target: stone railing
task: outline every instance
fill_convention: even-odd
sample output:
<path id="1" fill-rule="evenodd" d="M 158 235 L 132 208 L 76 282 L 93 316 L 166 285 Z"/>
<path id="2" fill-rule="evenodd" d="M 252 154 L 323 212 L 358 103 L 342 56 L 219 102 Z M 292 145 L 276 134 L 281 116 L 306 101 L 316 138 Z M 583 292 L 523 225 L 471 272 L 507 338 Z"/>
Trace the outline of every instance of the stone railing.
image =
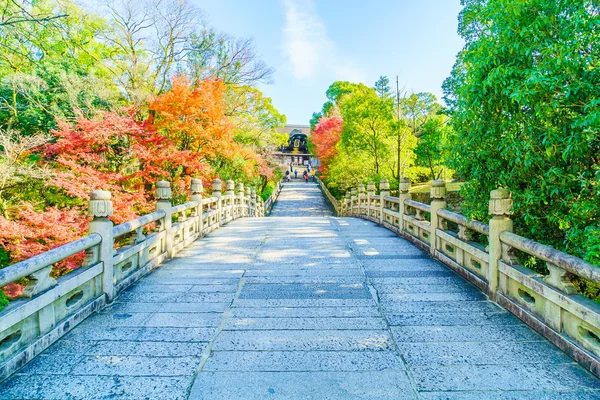
<path id="1" fill-rule="evenodd" d="M 191 202 L 172 207 L 170 182 L 162 181 L 156 183 L 156 211 L 115 227 L 109 218 L 112 214 L 111 193 L 100 190 L 91 193 L 88 212 L 92 219 L 89 224 L 89 234 L 85 237 L 0 270 L 0 288 L 14 281 L 26 282 L 22 297 L 11 302 L 0 314 L 0 382 L 36 356 L 92 313 L 113 300 L 119 293 L 167 259 L 172 257 L 196 239 L 235 219 L 248 216 L 264 216 L 265 205 L 255 191 L 239 183 L 236 189 L 233 181 L 226 181 L 226 193 L 222 193 L 222 181 L 216 178 L 212 185 L 212 195 L 208 198 L 202 198 L 202 182 L 198 179 L 191 179 Z M 53 265 L 84 251 L 87 256 L 80 267 L 65 275 L 55 279 L 51 274 Z"/>
<path id="2" fill-rule="evenodd" d="M 340 207 L 340 201 L 337 200 L 330 192 L 320 178 L 316 178 L 318 181 L 321 189 L 334 209 L 335 213 L 339 216 L 341 212 Z"/>
<path id="3" fill-rule="evenodd" d="M 489 212 L 492 217 L 488 224 L 472 220 L 446 209 L 446 189 L 444 181 L 433 181 L 431 188 L 431 205 L 411 200 L 409 179 L 403 177 L 400 182 L 399 197 L 389 197 L 389 184 L 387 180 L 380 181 L 380 193 L 376 194 L 375 182 L 369 182 L 366 191 L 363 185 L 351 189 L 335 208 L 340 216 L 352 216 L 371 220 L 401 235 L 429 253 L 475 285 L 500 305 L 518 317 L 596 375 L 600 376 L 600 305 L 577 293 L 572 281 L 575 276 L 600 285 L 600 268 L 575 257 L 512 233 L 513 223 L 510 218 L 512 205 L 511 194 L 503 188 L 490 192 Z M 515 251 L 519 251 L 526 258 L 534 258 L 546 264 L 549 273 L 543 276 L 519 264 Z"/>
<path id="4" fill-rule="evenodd" d="M 282 184 L 282 180 L 281 180 L 277 182 L 275 187 L 273 191 L 267 200 L 265 201 L 264 206 L 264 214 L 262 215 L 269 215 L 271 210 L 281 191 Z"/>

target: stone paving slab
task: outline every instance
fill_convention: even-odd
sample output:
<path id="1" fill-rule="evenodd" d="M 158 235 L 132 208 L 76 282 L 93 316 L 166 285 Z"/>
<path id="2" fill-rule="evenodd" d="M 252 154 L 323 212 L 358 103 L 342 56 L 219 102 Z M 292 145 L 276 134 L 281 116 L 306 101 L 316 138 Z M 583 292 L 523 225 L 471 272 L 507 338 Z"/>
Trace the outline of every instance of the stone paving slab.
<path id="1" fill-rule="evenodd" d="M 420 392 L 420 398 L 428 400 L 480 400 L 484 398 L 487 400 L 521 400 L 525 399 L 530 400 L 597 400 L 600 396 L 600 391 L 587 390 L 565 391 L 543 391 L 530 390 L 526 391 L 463 391 L 459 392 L 455 391 L 443 392 Z"/>
<path id="2" fill-rule="evenodd" d="M 519 364 L 569 364 L 574 362 L 559 349 L 546 341 L 518 342 L 513 341 L 491 342 L 460 342 L 412 343 L 399 343 L 398 346 L 407 364 L 411 366 L 456 365 L 496 365 Z"/>
<path id="3" fill-rule="evenodd" d="M 337 317 L 317 318 L 319 317 L 304 318 L 296 316 L 289 318 L 229 318 L 223 330 L 322 330 L 326 329 L 331 330 L 359 330 L 364 329 L 368 330 L 381 329 L 386 329 L 387 325 L 379 315 L 376 317 L 357 317 L 351 318 Z"/>
<path id="4" fill-rule="evenodd" d="M 351 351 L 388 351 L 394 348 L 393 342 L 387 330 L 274 330 L 270 331 L 222 331 L 213 344 L 213 350 L 238 350 L 242 351 L 249 350 L 280 350 L 284 351 L 299 350 L 304 351 L 308 350 Z"/>
<path id="5" fill-rule="evenodd" d="M 381 317 L 379 309 L 374 307 L 282 307 L 258 308 L 252 308 L 236 307 L 231 310 L 230 318 L 312 318 L 335 317 Z"/>
<path id="6" fill-rule="evenodd" d="M 271 217 L 238 219 L 197 241 L 128 289 L 110 305 L 78 326 L 0 386 L 0 399 L 245 399 L 558 399 L 600 399 L 600 381 L 465 281 L 406 240 L 370 222 L 358 219 L 333 217 L 317 185 L 303 182 L 285 185 Z"/>
<path id="7" fill-rule="evenodd" d="M 526 364 L 522 365 L 483 365 L 455 366 L 417 367 L 411 368 L 418 390 L 429 391 L 501 390 L 505 391 L 520 390 L 559 390 L 600 389 L 600 382 L 597 378 L 585 371 L 580 366 L 573 364 L 556 364 L 552 365 L 534 364 Z"/>
<path id="8" fill-rule="evenodd" d="M 243 352 L 235 351 L 216 351 L 202 370 L 209 371 L 266 371 L 270 372 L 287 371 L 371 371 L 394 370 L 404 370 L 405 366 L 394 353 L 381 351 L 371 352 L 325 351 L 247 351 Z"/>
<path id="9" fill-rule="evenodd" d="M 0 392 L 0 399 L 6 400 L 25 399 L 61 400 L 70 399 L 83 399 L 88 400 L 100 399 L 166 399 L 173 400 L 186 399 L 190 378 L 186 376 L 172 377 L 137 377 L 114 376 L 109 378 L 105 376 L 88 376 L 70 375 L 65 379 L 61 379 L 54 375 L 38 375 L 16 375 L 2 385 Z"/>
<path id="10" fill-rule="evenodd" d="M 191 392 L 190 399 L 253 400 L 274 398 L 279 399 L 318 400 L 331 400 L 346 399 L 350 400 L 367 399 L 380 400 L 417 399 L 416 395 L 410 381 L 405 372 L 399 371 L 336 372 L 205 372 L 198 375 Z"/>
<path id="11" fill-rule="evenodd" d="M 481 313 L 477 312 L 459 313 L 455 314 L 451 313 L 423 313 L 392 315 L 387 315 L 386 318 L 390 325 L 411 326 L 443 326 L 462 325 L 467 326 L 490 325 L 496 326 L 503 325 L 522 325 L 521 321 L 511 314 L 507 312 L 502 312 L 498 310 L 498 312 Z"/>

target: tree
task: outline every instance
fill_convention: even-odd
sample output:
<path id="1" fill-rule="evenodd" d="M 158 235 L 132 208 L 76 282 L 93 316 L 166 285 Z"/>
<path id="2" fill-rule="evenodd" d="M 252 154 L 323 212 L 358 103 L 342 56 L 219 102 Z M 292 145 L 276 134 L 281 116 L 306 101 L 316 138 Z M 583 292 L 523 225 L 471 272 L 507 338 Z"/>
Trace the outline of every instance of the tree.
<path id="1" fill-rule="evenodd" d="M 120 50 L 110 57 L 111 70 L 115 78 L 126 93 L 129 100 L 135 104 L 142 104 L 153 95 L 163 93 L 179 67 L 182 67 L 190 51 L 189 44 L 196 30 L 197 23 L 202 21 L 202 13 L 187 0 L 114 0 L 107 3 L 106 7 L 113 29 L 104 36 L 105 40 Z"/>
<path id="2" fill-rule="evenodd" d="M 391 90 L 389 86 L 389 80 L 388 78 L 384 76 L 380 76 L 379 80 L 377 82 L 376 81 L 374 86 L 378 96 L 381 98 L 387 98 L 391 97 Z"/>
<path id="3" fill-rule="evenodd" d="M 390 154 L 390 137 L 393 132 L 393 103 L 391 99 L 383 99 L 378 97 L 374 89 L 361 87 L 350 94 L 342 98 L 340 102 L 341 115 L 344 123 L 341 135 L 342 145 L 355 151 L 363 151 L 369 154 L 373 162 L 372 166 L 374 173 L 378 176 L 381 167 L 385 160 Z"/>
<path id="4" fill-rule="evenodd" d="M 437 102 L 435 95 L 425 92 L 413 93 L 407 97 L 401 98 L 400 101 L 400 112 L 408 127 L 414 136 L 418 138 L 423 133 L 423 129 L 428 120 L 434 117 L 441 107 Z"/>
<path id="5" fill-rule="evenodd" d="M 542 0 L 512 1 L 463 0 L 464 9 L 459 16 L 459 32 L 466 42 L 444 87 L 452 125 L 456 133 L 451 161 L 458 174 L 468 180 L 462 191 L 465 198 L 464 209 L 471 217 L 486 218 L 489 192 L 500 185 L 513 192 L 515 229 L 523 235 L 600 264 L 600 167 L 600 96 L 598 92 L 600 77 L 599 25 L 600 7 L 597 3 L 584 0 L 558 0 L 550 2 Z"/>
<path id="6" fill-rule="evenodd" d="M 235 151 L 233 136 L 233 125 L 225 114 L 224 93 L 224 86 L 221 81 L 205 80 L 193 85 L 184 77 L 179 76 L 173 79 L 170 90 L 164 94 L 159 96 L 149 104 L 150 110 L 155 114 L 151 121 L 152 127 L 167 136 L 180 150 L 187 150 L 201 153 L 206 160 L 215 161 L 221 157 L 231 158 Z"/>
<path id="7" fill-rule="evenodd" d="M 199 34 L 192 34 L 189 41 L 189 51 L 186 61 L 190 78 L 193 82 L 209 78 L 221 80 L 227 85 L 254 86 L 259 83 L 271 83 L 273 69 L 267 66 L 265 62 L 259 59 L 252 38 L 235 38 L 229 35 L 217 32 L 213 29 L 205 29 Z"/>
<path id="8" fill-rule="evenodd" d="M 310 141 L 311 150 L 320 161 L 320 171 L 325 174 L 327 173 L 329 166 L 333 161 L 338 152 L 337 146 L 340 141 L 343 123 L 342 119 L 338 117 L 322 117 L 315 129 L 312 133 Z"/>
<path id="9" fill-rule="evenodd" d="M 32 5 L 28 13 L 34 15 L 61 16 L 44 22 L 27 20 L 14 24 L 0 26 L 0 125 L 14 129 L 25 135 L 56 128 L 56 119 L 73 120 L 79 113 L 90 117 L 100 110 L 106 110 L 118 104 L 119 94 L 102 59 L 115 50 L 97 38 L 109 28 L 100 16 L 87 14 L 79 6 L 67 1 L 39 0 Z M 2 12 L 7 16 L 23 14 L 16 2 L 9 1 Z"/>
<path id="10" fill-rule="evenodd" d="M 449 141 L 452 134 L 452 130 L 448 123 L 448 118 L 444 115 L 438 115 L 426 121 L 422 129 L 422 133 L 415 149 L 415 153 L 416 157 L 415 164 L 429 169 L 429 179 L 433 180 L 441 178 L 443 173 L 447 170 L 446 166 L 446 162 L 449 156 Z"/>

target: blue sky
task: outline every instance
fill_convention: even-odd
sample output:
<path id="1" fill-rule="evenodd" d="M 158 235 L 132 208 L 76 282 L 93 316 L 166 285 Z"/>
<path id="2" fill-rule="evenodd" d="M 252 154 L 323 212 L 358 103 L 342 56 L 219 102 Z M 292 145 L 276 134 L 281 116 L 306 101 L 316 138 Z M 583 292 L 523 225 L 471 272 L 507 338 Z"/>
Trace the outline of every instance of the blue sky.
<path id="1" fill-rule="evenodd" d="M 266 95 L 272 97 L 275 107 L 287 116 L 288 124 L 307 124 L 314 111 L 319 111 L 324 101 L 326 88 L 337 79 L 359 82 L 372 86 L 381 75 L 388 76 L 392 84 L 398 74 L 400 86 L 410 92 L 431 92 L 441 99 L 443 81 L 449 75 L 457 53 L 463 46 L 463 41 L 457 34 L 457 15 L 461 9 L 459 0 L 218 0 L 193 0 L 205 13 L 208 24 L 218 30 L 237 36 L 253 38 L 258 52 L 266 63 L 275 69 L 274 84 L 259 87 Z"/>

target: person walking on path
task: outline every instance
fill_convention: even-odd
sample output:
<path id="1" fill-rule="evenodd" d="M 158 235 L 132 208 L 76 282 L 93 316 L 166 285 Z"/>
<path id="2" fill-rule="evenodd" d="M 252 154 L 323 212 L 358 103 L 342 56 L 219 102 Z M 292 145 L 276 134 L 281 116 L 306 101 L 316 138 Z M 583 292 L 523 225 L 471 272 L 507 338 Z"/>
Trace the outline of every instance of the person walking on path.
<path id="1" fill-rule="evenodd" d="M 306 183 L 308 183 L 308 181 L 309 175 L 307 171 L 305 171 L 303 175 Z"/>
<path id="2" fill-rule="evenodd" d="M 298 169 L 294 170 L 295 179 L 297 179 L 298 171 L 296 170 Z"/>

